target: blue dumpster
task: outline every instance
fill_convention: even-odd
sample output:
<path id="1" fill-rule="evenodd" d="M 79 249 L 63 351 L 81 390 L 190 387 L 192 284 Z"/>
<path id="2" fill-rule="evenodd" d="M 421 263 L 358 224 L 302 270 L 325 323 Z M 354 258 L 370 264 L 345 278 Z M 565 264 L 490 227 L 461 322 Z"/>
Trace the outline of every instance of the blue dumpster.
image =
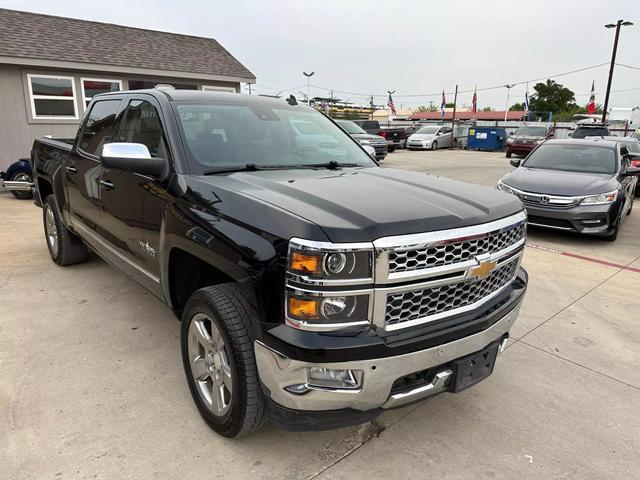
<path id="1" fill-rule="evenodd" d="M 468 137 L 467 148 L 471 149 L 487 151 L 498 151 L 503 150 L 506 137 L 506 132 L 504 128 L 492 127 L 470 127 Z"/>

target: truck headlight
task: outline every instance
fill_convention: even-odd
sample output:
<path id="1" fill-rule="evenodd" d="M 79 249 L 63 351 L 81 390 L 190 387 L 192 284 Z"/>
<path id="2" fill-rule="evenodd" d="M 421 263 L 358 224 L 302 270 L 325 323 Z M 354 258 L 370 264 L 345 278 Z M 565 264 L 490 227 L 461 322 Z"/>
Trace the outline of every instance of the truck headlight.
<path id="1" fill-rule="evenodd" d="M 359 280 L 365 282 L 372 278 L 372 246 L 368 244 L 344 244 L 344 248 L 337 244 L 330 244 L 323 242 L 316 242 L 298 239 L 291 239 L 289 246 L 288 263 L 287 270 L 288 276 L 306 283 L 317 283 L 322 280 L 332 281 Z"/>
<path id="2" fill-rule="evenodd" d="M 615 191 L 593 196 L 585 197 L 581 202 L 582 205 L 592 205 L 607 204 L 612 203 L 616 201 L 618 195 L 618 191 L 616 189 Z"/>
<path id="3" fill-rule="evenodd" d="M 369 325 L 368 315 L 369 311 L 369 294 L 355 295 L 344 295 L 339 292 L 332 296 L 326 292 L 321 295 L 312 293 L 287 291 L 286 296 L 286 313 L 287 323 L 293 327 L 313 331 L 345 329 Z"/>
<path id="4" fill-rule="evenodd" d="M 514 142 L 514 138 L 510 137 L 508 139 L 507 137 L 506 143 L 509 144 L 513 143 Z"/>

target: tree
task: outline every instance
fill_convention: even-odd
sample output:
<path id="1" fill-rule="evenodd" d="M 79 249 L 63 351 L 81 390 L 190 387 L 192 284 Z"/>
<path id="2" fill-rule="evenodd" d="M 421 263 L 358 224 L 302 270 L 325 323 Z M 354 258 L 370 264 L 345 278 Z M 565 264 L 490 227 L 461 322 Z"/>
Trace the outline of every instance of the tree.
<path id="1" fill-rule="evenodd" d="M 516 103 L 509 107 L 509 111 L 525 111 L 525 107 L 524 103 Z"/>
<path id="2" fill-rule="evenodd" d="M 535 92 L 530 98 L 530 110 L 537 112 L 552 112 L 555 114 L 562 112 L 569 112 L 579 108 L 575 102 L 575 97 L 574 92 L 553 80 L 548 80 L 544 83 L 536 83 L 533 88 Z"/>
<path id="3" fill-rule="evenodd" d="M 487 106 L 482 109 L 483 112 L 490 112 L 494 111 L 492 107 L 488 106 Z"/>
<path id="4" fill-rule="evenodd" d="M 424 105 L 416 107 L 413 111 L 415 113 L 421 112 L 419 113 L 428 112 L 434 112 L 438 111 L 438 107 L 434 106 L 436 105 L 431 105 L 427 106 Z"/>
<path id="5" fill-rule="evenodd" d="M 445 103 L 445 108 L 454 108 L 454 103 L 452 102 L 449 102 Z"/>

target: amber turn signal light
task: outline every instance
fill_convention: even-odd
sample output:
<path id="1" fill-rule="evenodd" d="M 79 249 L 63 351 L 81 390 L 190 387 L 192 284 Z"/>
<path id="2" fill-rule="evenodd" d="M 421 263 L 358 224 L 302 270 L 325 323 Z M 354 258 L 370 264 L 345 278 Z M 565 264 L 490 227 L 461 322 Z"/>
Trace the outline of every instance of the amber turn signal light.
<path id="1" fill-rule="evenodd" d="M 320 256 L 316 255 L 309 255 L 299 252 L 293 252 L 291 256 L 290 265 L 290 270 L 295 272 L 315 274 L 320 273 L 321 267 L 321 260 Z"/>
<path id="2" fill-rule="evenodd" d="M 298 319 L 319 319 L 319 300 L 312 300 L 297 298 L 291 295 L 288 299 L 288 312 L 291 317 Z"/>

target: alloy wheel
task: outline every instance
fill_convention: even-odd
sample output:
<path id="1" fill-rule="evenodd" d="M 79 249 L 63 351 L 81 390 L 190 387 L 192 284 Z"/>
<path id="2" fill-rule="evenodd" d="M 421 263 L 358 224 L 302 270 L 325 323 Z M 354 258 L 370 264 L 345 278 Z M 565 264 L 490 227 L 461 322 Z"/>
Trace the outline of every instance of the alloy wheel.
<path id="1" fill-rule="evenodd" d="M 47 240 L 53 256 L 56 257 L 58 254 L 59 243 L 58 242 L 58 234 L 55 217 L 54 213 L 50 205 L 46 204 L 45 207 L 45 228 Z"/>
<path id="2" fill-rule="evenodd" d="M 217 416 L 224 416 L 231 407 L 233 384 L 232 374 L 223 336 L 215 322 L 204 313 L 198 313 L 192 318 L 188 334 L 188 353 L 190 370 L 200 397 L 209 410 Z"/>

